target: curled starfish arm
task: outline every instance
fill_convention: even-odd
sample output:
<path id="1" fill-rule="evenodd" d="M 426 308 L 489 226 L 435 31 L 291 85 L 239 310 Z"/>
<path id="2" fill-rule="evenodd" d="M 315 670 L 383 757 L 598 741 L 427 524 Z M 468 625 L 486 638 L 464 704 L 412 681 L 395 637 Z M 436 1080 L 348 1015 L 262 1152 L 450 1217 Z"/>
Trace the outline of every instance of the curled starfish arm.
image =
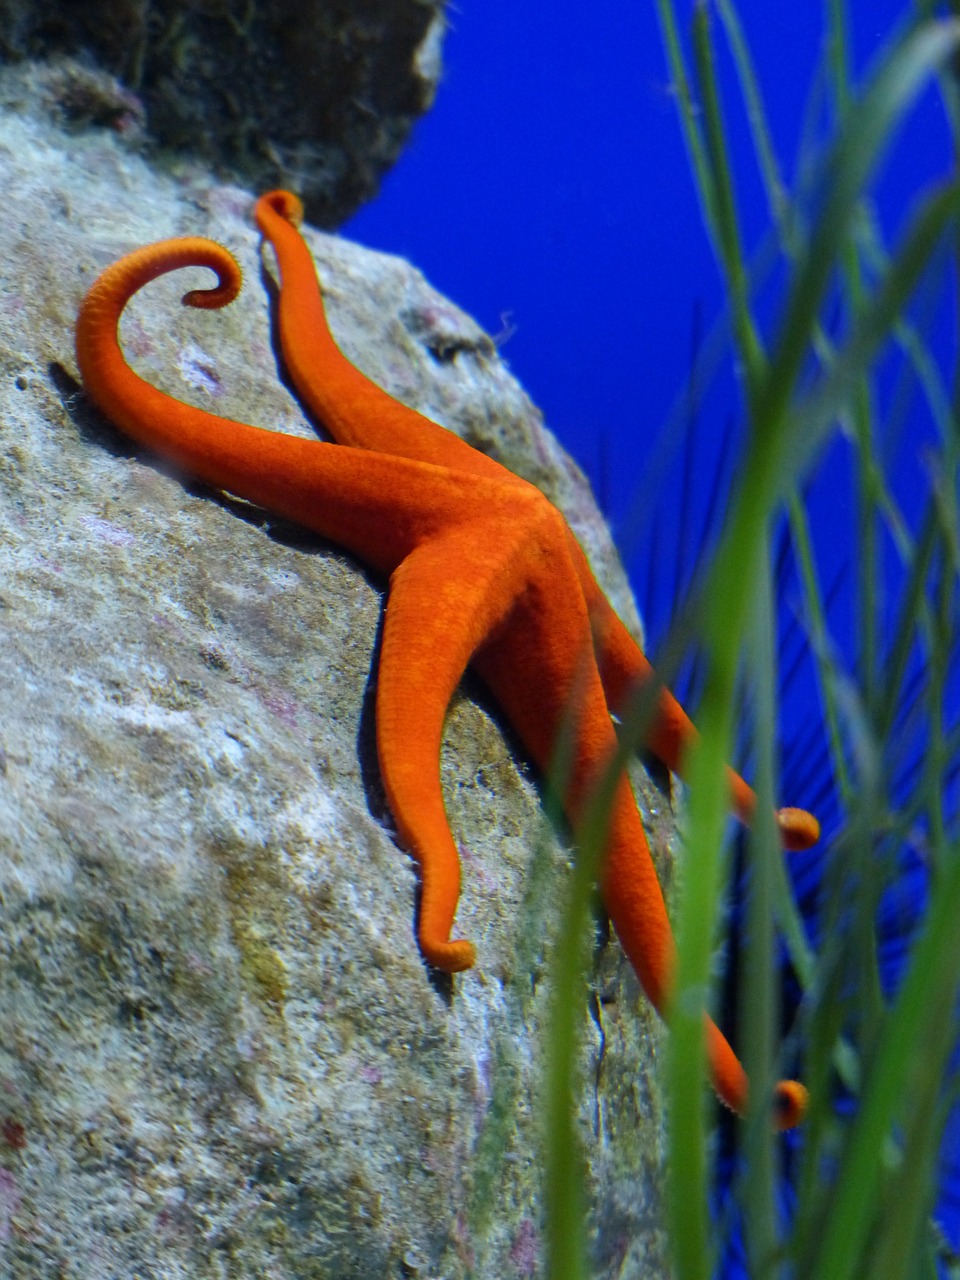
<path id="1" fill-rule="evenodd" d="M 136 441 L 174 461 L 186 474 L 296 521 L 352 551 L 374 567 L 388 573 L 423 539 L 459 520 L 469 503 L 502 489 L 496 482 L 459 475 L 448 468 L 288 435 L 217 416 L 165 394 L 138 375 L 126 362 L 118 337 L 118 323 L 125 306 L 138 290 L 162 274 L 187 266 L 207 266 L 219 274 L 215 289 L 189 291 L 182 300 L 189 306 L 220 307 L 237 297 L 241 271 L 230 253 L 213 241 L 185 236 L 138 249 L 107 268 L 92 285 L 80 307 L 76 327 L 76 355 L 84 385 L 99 409 Z"/>
<path id="2" fill-rule="evenodd" d="M 165 450 L 170 444 L 192 442 L 196 435 L 212 425 L 206 420 L 213 417 L 174 401 L 143 381 L 126 363 L 118 338 L 118 328 L 122 312 L 131 298 L 143 287 L 161 275 L 181 267 L 207 267 L 218 275 L 217 287 L 206 290 L 193 290 L 183 296 L 185 305 L 210 308 L 226 305 L 238 295 L 241 284 L 240 268 L 232 254 L 217 243 L 200 237 L 179 237 L 141 248 L 112 264 L 97 278 L 85 297 L 77 318 L 75 345 L 78 364 L 87 392 L 110 420 L 145 445 Z M 170 414 L 169 427 L 157 428 L 155 435 L 148 422 Z"/>
<path id="3" fill-rule="evenodd" d="M 279 190 L 260 196 L 255 207 L 255 219 L 262 234 L 272 244 L 280 271 L 279 334 L 284 363 L 298 394 L 311 413 L 340 443 L 447 466 L 469 473 L 486 475 L 516 483 L 518 478 L 492 459 L 478 452 L 450 431 L 395 400 L 361 372 L 341 352 L 330 332 L 313 256 L 297 228 L 303 217 L 300 201 L 290 192 Z"/>

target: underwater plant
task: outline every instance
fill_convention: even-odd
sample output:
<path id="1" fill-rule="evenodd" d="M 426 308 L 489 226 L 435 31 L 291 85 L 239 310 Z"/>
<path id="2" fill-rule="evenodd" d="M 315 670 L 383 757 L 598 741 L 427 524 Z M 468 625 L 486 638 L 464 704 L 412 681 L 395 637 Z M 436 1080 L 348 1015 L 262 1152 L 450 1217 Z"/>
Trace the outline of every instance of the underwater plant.
<path id="1" fill-rule="evenodd" d="M 957 797 L 960 750 L 956 649 L 960 560 L 956 348 L 944 318 L 960 202 L 954 155 L 960 142 L 960 23 L 930 3 L 906 8 L 901 25 L 861 83 L 854 82 L 846 5 L 827 4 L 823 104 L 792 190 L 782 176 L 746 35 L 731 0 L 695 4 L 688 31 L 673 0 L 657 0 L 667 59 L 703 217 L 724 280 L 729 347 L 737 372 L 741 440 L 725 517 L 686 602 L 661 649 L 659 666 L 669 682 L 695 638 L 702 736 L 692 760 L 677 920 L 679 961 L 665 1085 L 669 1111 L 668 1197 L 675 1274 L 683 1280 L 740 1275 L 814 1280 L 947 1275 L 956 1264 L 955 1116 L 960 880 Z M 785 871 L 770 822 L 761 821 L 729 866 L 742 868 L 730 916 L 741 927 L 736 1004 L 742 1053 L 760 1100 L 780 1072 L 781 1012 L 789 1012 L 787 1052 L 811 1090 L 811 1113 L 797 1135 L 775 1136 L 759 1103 L 740 1131 L 712 1140 L 715 1113 L 706 1093 L 702 1015 L 710 988 L 723 881 L 724 763 L 739 723 L 744 723 L 762 813 L 772 810 L 773 780 L 822 818 L 826 840 Z M 554 948 L 555 1030 L 547 1051 L 548 1275 L 581 1280 L 590 1274 L 572 1096 L 591 892 L 605 827 L 602 795 L 577 832 L 581 850 L 563 923 L 567 946 Z M 936 186 L 920 194 L 891 249 L 875 186 L 881 161 L 923 94 L 936 95 L 954 141 Z M 728 124 L 730 78 L 741 95 L 769 208 L 771 232 L 755 256 L 743 244 Z M 621 763 L 641 740 L 649 708 L 640 704 L 621 726 Z M 821 517 L 846 503 L 852 511 L 849 542 L 838 551 L 836 524 Z"/>

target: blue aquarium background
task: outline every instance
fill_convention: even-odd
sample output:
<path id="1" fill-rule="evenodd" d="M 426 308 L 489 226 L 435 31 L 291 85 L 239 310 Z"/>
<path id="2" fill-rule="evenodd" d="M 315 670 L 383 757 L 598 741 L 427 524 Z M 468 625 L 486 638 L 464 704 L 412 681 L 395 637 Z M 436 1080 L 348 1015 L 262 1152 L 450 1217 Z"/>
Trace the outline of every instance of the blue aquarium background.
<path id="1" fill-rule="evenodd" d="M 654 5 L 600 0 L 586 8 L 557 0 L 461 0 L 450 9 L 439 97 L 375 200 L 346 225 L 343 233 L 374 247 L 404 255 L 487 329 L 559 438 L 588 474 L 620 546 L 643 613 L 653 656 L 717 530 L 741 445 L 742 404 L 725 321 L 723 286 L 690 171 Z M 775 147 L 787 184 L 796 191 L 830 131 L 825 4 L 779 5 L 743 0 L 738 7 L 764 95 Z M 843 823 L 813 673 L 793 550 L 786 535 L 779 544 L 781 796 L 818 812 L 827 845 Z M 852 452 L 841 430 L 818 460 L 805 492 L 837 659 L 856 677 L 858 659 Z M 930 87 L 902 129 L 872 192 L 879 237 L 892 245 L 920 193 L 952 169 L 953 144 L 936 91 Z M 880 368 L 876 385 L 886 468 L 906 520 L 917 520 L 930 487 L 926 450 L 935 432 L 903 367 L 892 358 Z M 777 316 L 777 269 L 771 249 L 769 211 L 732 63 L 721 55 L 719 72 L 744 242 L 754 252 L 761 313 Z M 878 926 L 884 987 L 893 990 L 922 907 L 926 881 L 922 857 L 905 848 L 899 888 L 885 898 Z M 849 5 L 851 61 L 858 80 L 913 10 L 901 0 L 857 0 Z M 956 343 L 954 305 L 943 260 L 922 287 L 916 306 L 929 349 L 949 370 Z M 960 1247 L 960 1127 L 950 1123 L 941 1155 L 936 1219 L 953 1249 Z M 794 883 L 816 945 L 818 860 L 810 855 L 794 863 Z M 914 730 L 907 699 L 896 723 L 904 744 L 894 777 L 907 787 L 925 737 Z M 901 572 L 889 547 L 880 545 L 893 619 Z M 735 1137 L 720 1129 L 720 1183 L 736 1165 Z M 745 1275 L 735 1231 L 717 1274 Z M 686 668 L 677 691 L 696 707 L 696 670 Z M 785 967 L 785 1002 L 798 998 Z"/>
<path id="2" fill-rule="evenodd" d="M 463 0 L 451 7 L 438 97 L 375 200 L 343 227 L 344 235 L 408 258 L 500 341 L 502 354 L 545 415 L 546 422 L 587 473 L 617 533 L 645 481 L 644 467 L 654 443 L 685 393 L 694 346 L 720 314 L 724 292 L 699 210 L 670 83 L 654 5 L 600 0 L 589 8 L 543 0 Z M 823 93 L 824 24 L 821 4 L 772 5 L 746 0 L 737 7 L 752 47 L 784 172 L 793 179 L 803 151 L 817 141 L 817 93 Z M 949 170 L 951 139 L 931 90 L 886 171 L 883 206 L 894 228 L 924 182 Z M 729 68 L 727 101 L 745 243 L 757 246 L 770 223 L 739 97 Z M 856 66 L 865 70 L 910 9 L 902 0 L 864 0 L 850 7 Z M 623 546 L 641 593 L 638 546 Z M 728 409 L 737 414 L 736 388 L 730 380 Z"/>

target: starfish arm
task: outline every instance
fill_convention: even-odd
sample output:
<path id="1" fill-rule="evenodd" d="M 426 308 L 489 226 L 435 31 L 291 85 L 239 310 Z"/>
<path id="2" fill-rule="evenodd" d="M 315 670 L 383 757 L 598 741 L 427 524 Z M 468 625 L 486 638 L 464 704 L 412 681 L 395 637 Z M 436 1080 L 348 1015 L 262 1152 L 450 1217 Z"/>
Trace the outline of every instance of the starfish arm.
<path id="1" fill-rule="evenodd" d="M 515 573 L 515 548 L 522 535 L 522 513 L 504 530 L 498 529 L 496 520 L 482 519 L 417 548 L 392 574 L 385 616 L 377 682 L 377 734 L 380 771 L 401 842 L 419 864 L 421 887 L 418 927 L 419 946 L 427 962 L 450 973 L 473 966 L 475 955 L 472 943 L 450 937 L 460 891 L 460 860 L 443 804 L 439 767 L 443 722 L 451 697 L 475 650 L 502 616 L 511 595 L 523 585 Z"/>
<path id="2" fill-rule="evenodd" d="M 665 1016 L 671 998 L 675 960 L 674 943 L 660 886 L 630 784 L 624 776 L 619 783 L 610 818 L 600 883 L 603 902 L 625 952 L 654 1006 Z M 707 1053 L 713 1087 L 722 1102 L 740 1116 L 747 1111 L 749 1085 L 745 1070 L 725 1037 L 709 1016 L 704 1016 Z M 774 1122 L 779 1129 L 790 1129 L 800 1122 L 806 1109 L 806 1091 L 797 1081 L 779 1081 L 774 1092 Z"/>
<path id="3" fill-rule="evenodd" d="M 280 190 L 261 195 L 255 207 L 255 219 L 262 234 L 273 246 L 280 272 L 279 333 L 284 362 L 298 394 L 311 413 L 342 444 L 406 457 L 514 482 L 518 479 L 494 460 L 478 452 L 452 432 L 395 400 L 356 368 L 341 352 L 329 329 L 313 257 L 297 228 L 303 217 L 302 205 L 294 194 Z"/>
<path id="4" fill-rule="evenodd" d="M 606 766 L 616 751 L 616 737 L 592 651 L 588 613 L 573 572 L 562 573 L 562 551 L 552 561 L 541 559 L 541 572 L 516 600 L 505 625 L 480 648 L 474 662 L 539 768 L 547 775 L 563 760 L 562 796 L 564 811 L 575 829 Z M 673 974 L 673 939 L 660 885 L 628 779 L 624 775 L 618 782 L 611 805 L 601 881 L 604 902 L 627 953 L 650 999 L 661 1012 L 665 1006 Z"/>
<path id="5" fill-rule="evenodd" d="M 625 712 L 632 696 L 639 687 L 656 678 L 655 672 L 642 651 L 600 589 L 582 551 L 571 533 L 570 539 L 576 547 L 575 561 L 588 606 L 600 674 L 610 711 L 619 716 Z M 659 693 L 653 720 L 647 731 L 646 745 L 655 756 L 680 777 L 685 777 L 685 758 L 698 733 L 680 704 L 665 687 Z M 820 827 L 814 816 L 802 809 L 788 807 L 778 810 L 776 815 L 783 845 L 789 852 L 807 849 L 820 839 Z M 756 810 L 756 794 L 737 772 L 728 766 L 727 777 L 734 813 L 748 826 Z"/>
<path id="6" fill-rule="evenodd" d="M 671 995 L 674 966 L 674 945 L 664 902 L 636 804 L 626 776 L 620 781 L 610 820 L 601 879 L 601 890 L 604 904 L 623 947 L 652 1003 L 664 1015 Z M 749 1082 L 741 1063 L 718 1027 L 707 1015 L 705 1022 L 708 1061 L 714 1088 L 721 1101 L 740 1116 L 747 1112 Z M 780 1081 L 774 1092 L 774 1122 L 779 1129 L 792 1128 L 800 1122 L 806 1109 L 806 1090 L 797 1081 Z"/>
<path id="7" fill-rule="evenodd" d="M 749 1084 L 745 1071 L 726 1039 L 709 1017 L 705 1017 L 707 1055 L 716 1092 L 721 1101 L 738 1115 L 745 1116 L 748 1107 Z M 808 1092 L 802 1084 L 793 1080 L 782 1080 L 775 1085 L 773 1100 L 773 1124 L 777 1130 L 784 1131 L 795 1127 L 803 1120 L 808 1104 Z"/>
<path id="8" fill-rule="evenodd" d="M 564 577 L 557 554 L 552 561 L 541 561 L 542 574 L 517 601 L 506 625 L 480 649 L 475 662 L 541 770 L 549 770 L 566 723 L 574 735 L 563 808 L 575 827 L 597 782 L 616 749 L 616 737 L 592 647 L 588 606 L 572 573 Z M 648 997 L 662 1014 L 669 1003 L 674 974 L 674 942 L 662 892 L 629 780 L 624 775 L 618 782 L 610 809 L 600 882 L 604 904 L 623 947 Z M 715 1091 L 728 1106 L 743 1115 L 747 1100 L 747 1081 L 741 1065 L 719 1029 L 707 1018 L 708 1051 Z M 777 1125 L 790 1128 L 802 1118 L 805 1096 L 801 1086 L 786 1080 L 776 1087 Z"/>

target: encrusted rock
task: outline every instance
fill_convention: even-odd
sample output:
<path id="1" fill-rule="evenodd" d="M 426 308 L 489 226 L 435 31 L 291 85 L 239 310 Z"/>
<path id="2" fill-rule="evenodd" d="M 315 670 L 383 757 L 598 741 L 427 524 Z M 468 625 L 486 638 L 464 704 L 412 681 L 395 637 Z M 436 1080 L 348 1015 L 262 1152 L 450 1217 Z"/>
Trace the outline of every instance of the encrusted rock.
<path id="1" fill-rule="evenodd" d="M 0 172 L 5 198 L 0 274 L 0 1267 L 9 1276 L 177 1280 L 528 1277 L 543 1275 L 541 1167 L 537 1103 L 544 1059 L 550 947 L 569 854 L 545 828 L 535 784 L 482 691 L 468 678 L 450 713 L 441 761 L 446 801 L 465 867 L 458 930 L 478 944 L 477 968 L 448 981 L 431 980 L 415 947 L 415 869 L 395 840 L 380 788 L 372 737 L 376 645 L 384 585 L 335 547 L 247 505 L 192 485 L 134 447 L 93 411 L 77 385 L 71 334 L 79 300 L 99 269 L 131 247 L 176 233 L 209 233 L 238 253 L 247 281 L 239 300 L 221 313 L 188 312 L 178 304 L 191 273 L 155 283 L 132 306 L 122 329 L 127 354 L 147 378 L 220 414 L 307 436 L 312 430 L 279 378 L 270 339 L 269 295 L 246 192 L 198 175 L 160 177 L 107 130 L 62 134 L 33 118 L 0 111 Z M 404 262 L 311 232 L 336 334 L 349 355 L 387 389 L 541 484 L 571 517 L 615 603 L 636 626 L 624 578 L 586 485 L 479 328 Z M 589 1170 L 590 1240 L 597 1278 L 665 1275 L 661 1203 L 662 1116 L 653 1079 L 662 1032 L 615 941 L 599 932 L 590 991 L 584 999 L 580 1123 Z M 655 853 L 663 862 L 672 832 L 669 804 L 639 771 L 637 782 Z"/>

